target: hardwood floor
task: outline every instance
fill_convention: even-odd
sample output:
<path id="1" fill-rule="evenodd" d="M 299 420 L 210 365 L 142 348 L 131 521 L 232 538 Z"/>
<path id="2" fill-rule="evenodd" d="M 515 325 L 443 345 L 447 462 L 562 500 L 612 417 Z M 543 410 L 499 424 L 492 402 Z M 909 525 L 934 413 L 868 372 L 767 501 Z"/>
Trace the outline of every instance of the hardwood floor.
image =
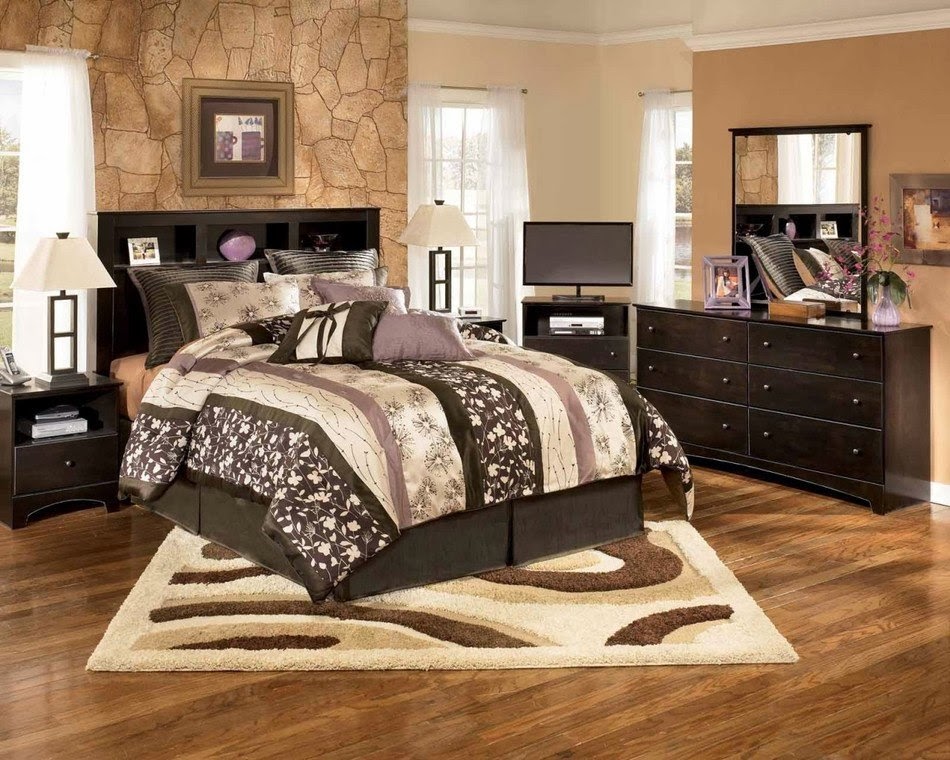
<path id="1" fill-rule="evenodd" d="M 698 469 L 695 526 L 759 602 L 802 657 L 795 665 L 452 672 L 87 674 L 84 664 L 111 618 L 170 527 L 164 520 L 134 508 L 108 515 L 101 508 L 43 519 L 16 533 L 0 530 L 0 756 L 5 758 L 244 757 L 267 758 L 532 757 L 688 757 L 905 758 L 950 757 L 950 508 L 922 505 L 879 517 L 856 505 L 732 475 Z M 646 485 L 648 519 L 677 518 L 656 475 Z"/>

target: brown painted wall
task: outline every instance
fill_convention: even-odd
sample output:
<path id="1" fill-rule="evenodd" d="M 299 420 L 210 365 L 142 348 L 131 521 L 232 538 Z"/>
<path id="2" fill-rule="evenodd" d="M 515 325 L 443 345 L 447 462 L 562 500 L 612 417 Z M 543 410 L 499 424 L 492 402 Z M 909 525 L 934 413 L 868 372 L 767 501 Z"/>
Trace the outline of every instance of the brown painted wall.
<path id="1" fill-rule="evenodd" d="M 179 0 L 0 0 L 0 49 L 22 50 L 25 44 L 86 48 L 100 57 L 90 62 L 97 170 L 98 209 L 175 209 L 380 206 L 383 253 L 395 284 L 405 282 L 406 249 L 395 241 L 406 223 L 406 113 L 407 39 L 406 0 Z M 182 197 L 180 193 L 181 137 L 181 80 L 188 77 L 293 82 L 295 86 L 295 195 L 289 196 Z"/>
<path id="2" fill-rule="evenodd" d="M 694 56 L 694 296 L 700 297 L 701 282 L 698 273 L 702 256 L 730 250 L 731 127 L 868 122 L 873 125 L 870 135 L 870 193 L 888 195 L 888 176 L 893 173 L 950 173 L 950 110 L 947 106 L 947 73 L 950 69 L 950 29 L 925 32 L 726 51 L 698 53 Z M 950 267 L 915 267 L 918 275 L 913 296 L 914 309 L 902 311 L 906 321 L 934 324 L 932 361 L 933 479 L 950 484 Z"/>

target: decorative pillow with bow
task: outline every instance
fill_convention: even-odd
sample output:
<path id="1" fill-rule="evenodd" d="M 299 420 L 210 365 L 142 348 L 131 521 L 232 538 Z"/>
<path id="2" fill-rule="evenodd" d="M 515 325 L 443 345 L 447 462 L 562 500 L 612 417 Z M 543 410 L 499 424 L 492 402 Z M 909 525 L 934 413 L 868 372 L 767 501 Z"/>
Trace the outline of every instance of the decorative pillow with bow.
<path id="1" fill-rule="evenodd" d="M 349 363 L 373 361 L 373 337 L 380 317 L 387 307 L 387 302 L 367 301 L 346 301 L 319 305 L 301 311 L 296 314 L 285 337 L 271 358 L 270 363 L 280 364 L 331 361 Z"/>

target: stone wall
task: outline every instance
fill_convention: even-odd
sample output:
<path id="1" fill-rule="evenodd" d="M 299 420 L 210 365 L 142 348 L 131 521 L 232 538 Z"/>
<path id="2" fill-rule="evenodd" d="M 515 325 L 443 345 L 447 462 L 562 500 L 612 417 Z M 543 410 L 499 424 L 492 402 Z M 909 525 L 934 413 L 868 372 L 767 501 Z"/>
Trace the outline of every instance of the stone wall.
<path id="1" fill-rule="evenodd" d="M 377 206 L 381 208 L 382 253 L 394 283 L 406 282 L 406 249 L 395 241 L 406 223 L 407 157 L 406 88 L 407 66 L 406 0 L 0 0 L 0 49 L 22 50 L 25 44 L 83 48 L 100 56 L 89 63 L 96 146 L 98 208 L 103 210 Z M 292 81 L 295 86 L 295 194 L 287 196 L 234 196 L 182 197 L 180 191 L 181 156 L 181 80 L 188 77 L 267 81 Z"/>
<path id="2" fill-rule="evenodd" d="M 736 204 L 776 204 L 778 196 L 778 148 L 776 135 L 757 135 L 736 138 Z"/>

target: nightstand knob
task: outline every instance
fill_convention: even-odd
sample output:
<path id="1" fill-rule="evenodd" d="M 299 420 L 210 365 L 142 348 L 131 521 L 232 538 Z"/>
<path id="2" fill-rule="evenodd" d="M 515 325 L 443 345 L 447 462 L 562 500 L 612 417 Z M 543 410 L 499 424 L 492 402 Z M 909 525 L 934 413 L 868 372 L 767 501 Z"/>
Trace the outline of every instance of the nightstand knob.
<path id="1" fill-rule="evenodd" d="M 723 377 L 722 379 L 722 383 L 726 385 L 727 385 L 730 383 L 730 379 L 727 377 Z"/>
<path id="2" fill-rule="evenodd" d="M 769 341 L 764 341 L 763 343 L 763 347 L 767 348 L 771 347 L 771 342 Z"/>
<path id="3" fill-rule="evenodd" d="M 763 390 L 767 392 L 771 390 L 771 386 L 768 384 L 763 384 Z"/>
<path id="4" fill-rule="evenodd" d="M 647 327 L 647 331 L 651 333 L 655 332 L 655 327 L 651 325 L 650 325 L 648 326 Z"/>
<path id="5" fill-rule="evenodd" d="M 655 371 L 655 369 L 654 365 L 650 364 L 652 365 L 648 365 L 647 369 L 651 372 Z"/>
<path id="6" fill-rule="evenodd" d="M 728 430 L 730 429 L 730 425 L 727 423 L 723 423 L 722 425 L 722 429 L 724 430 Z"/>
<path id="7" fill-rule="evenodd" d="M 857 456 L 861 454 L 861 449 L 857 448 L 855 448 L 852 450 L 852 454 Z"/>
<path id="8" fill-rule="evenodd" d="M 859 406 L 861 403 L 860 399 L 856 398 L 852 399 L 852 404 L 856 406 Z"/>
<path id="9" fill-rule="evenodd" d="M 763 432 L 763 438 L 765 438 L 767 439 L 771 437 L 771 433 L 767 431 Z"/>
<path id="10" fill-rule="evenodd" d="M 857 360 L 861 358 L 861 354 L 857 352 L 853 352 L 855 353 L 852 353 L 852 358 Z"/>
<path id="11" fill-rule="evenodd" d="M 65 464 L 66 466 L 71 468 L 75 466 L 75 461 L 73 460 L 65 460 Z"/>
<path id="12" fill-rule="evenodd" d="M 730 338 L 729 336 L 722 336 L 721 341 L 724 343 L 729 343 L 731 339 Z"/>

